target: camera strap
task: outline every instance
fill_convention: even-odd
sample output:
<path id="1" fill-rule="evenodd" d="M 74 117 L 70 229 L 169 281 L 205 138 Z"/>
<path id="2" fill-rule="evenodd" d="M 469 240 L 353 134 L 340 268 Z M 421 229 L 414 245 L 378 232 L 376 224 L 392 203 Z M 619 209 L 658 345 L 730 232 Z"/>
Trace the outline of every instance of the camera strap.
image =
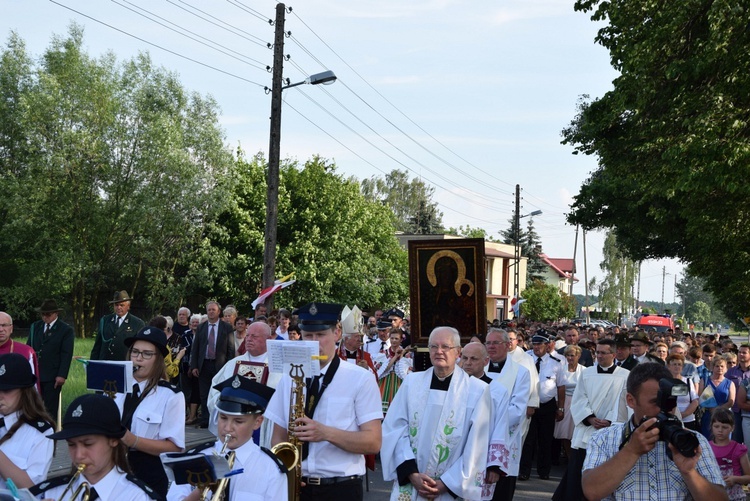
<path id="1" fill-rule="evenodd" d="M 631 418 L 623 428 L 621 441 L 618 450 L 621 450 L 628 442 L 634 430 L 632 419 Z"/>

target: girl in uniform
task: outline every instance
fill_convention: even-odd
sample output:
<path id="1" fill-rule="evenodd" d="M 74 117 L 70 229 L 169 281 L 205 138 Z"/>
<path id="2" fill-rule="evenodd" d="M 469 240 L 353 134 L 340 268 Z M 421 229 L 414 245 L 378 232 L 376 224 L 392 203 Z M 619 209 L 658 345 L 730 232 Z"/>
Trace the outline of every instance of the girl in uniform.
<path id="1" fill-rule="evenodd" d="M 121 424 L 118 408 L 112 399 L 103 395 L 88 394 L 76 398 L 69 406 L 64 417 L 61 431 L 49 436 L 47 441 L 52 445 L 54 440 L 66 440 L 72 464 L 71 475 L 54 478 L 30 488 L 32 493 L 42 499 L 59 499 L 70 484 L 70 488 L 65 496 L 66 500 L 85 482 L 90 488 L 89 499 L 104 501 L 116 500 L 143 501 L 159 498 L 151 489 L 131 475 L 126 458 L 127 447 L 120 441 L 127 430 Z M 84 470 L 73 480 L 73 473 L 82 465 Z"/>
<path id="2" fill-rule="evenodd" d="M 35 387 L 36 379 L 32 372 L 29 362 L 25 357 L 17 353 L 0 355 L 0 476 L 4 479 L 11 479 L 18 488 L 28 488 L 46 478 L 53 456 L 54 442 L 45 438 L 53 433 L 54 423 L 47 413 L 42 400 Z"/>
<path id="3" fill-rule="evenodd" d="M 162 452 L 177 452 L 183 449 L 185 441 L 185 402 L 183 393 L 175 386 L 166 381 L 165 366 L 165 357 L 169 352 L 166 335 L 163 330 L 151 326 L 143 329 L 134 336 L 125 340 L 125 344 L 129 347 L 129 356 L 133 364 L 133 375 L 136 382 L 131 395 L 117 394 L 115 401 L 122 414 L 122 423 L 127 430 L 121 440 L 129 447 L 128 460 L 136 477 L 143 481 L 161 496 L 166 496 L 168 488 L 168 480 L 159 456 Z"/>

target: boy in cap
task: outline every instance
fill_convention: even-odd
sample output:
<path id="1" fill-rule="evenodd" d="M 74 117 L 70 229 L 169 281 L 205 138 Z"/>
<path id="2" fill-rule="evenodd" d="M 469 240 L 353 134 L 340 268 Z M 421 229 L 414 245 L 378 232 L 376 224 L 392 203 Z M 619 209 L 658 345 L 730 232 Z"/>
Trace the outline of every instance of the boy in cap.
<path id="1" fill-rule="evenodd" d="M 193 449 L 187 452 L 202 451 L 205 455 L 218 454 L 226 444 L 225 454 L 234 453 L 233 470 L 243 469 L 243 473 L 230 476 L 226 494 L 228 500 L 288 500 L 288 486 L 285 466 L 271 451 L 254 443 L 252 439 L 253 432 L 259 429 L 264 419 L 262 415 L 274 391 L 272 388 L 247 378 L 235 375 L 213 387 L 222 392 L 216 405 L 218 412 L 218 440 Z M 198 500 L 202 492 L 187 485 L 173 485 L 168 494 L 168 500 Z"/>
<path id="2" fill-rule="evenodd" d="M 47 437 L 53 440 L 66 440 L 74 473 L 78 467 L 83 466 L 83 470 L 73 482 L 66 496 L 71 495 L 85 482 L 90 486 L 89 500 L 97 499 L 103 501 L 125 499 L 132 501 L 145 501 L 151 499 L 162 499 L 152 490 L 132 475 L 126 459 L 126 447 L 121 440 L 126 432 L 125 427 L 121 425 L 119 410 L 112 399 L 103 395 L 87 394 L 77 398 L 69 405 L 62 423 L 62 430 Z M 44 499 L 59 499 L 72 479 L 73 474 L 47 480 L 29 489 L 33 494 Z"/>

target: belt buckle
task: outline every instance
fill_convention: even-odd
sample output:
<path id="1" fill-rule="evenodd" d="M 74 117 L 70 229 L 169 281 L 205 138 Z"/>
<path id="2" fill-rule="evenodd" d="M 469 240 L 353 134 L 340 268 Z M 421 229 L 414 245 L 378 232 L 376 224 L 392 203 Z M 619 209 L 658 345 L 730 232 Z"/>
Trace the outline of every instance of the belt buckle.
<path id="1" fill-rule="evenodd" d="M 307 481 L 306 483 L 310 485 L 319 486 L 321 485 L 321 478 L 319 477 L 308 477 Z"/>

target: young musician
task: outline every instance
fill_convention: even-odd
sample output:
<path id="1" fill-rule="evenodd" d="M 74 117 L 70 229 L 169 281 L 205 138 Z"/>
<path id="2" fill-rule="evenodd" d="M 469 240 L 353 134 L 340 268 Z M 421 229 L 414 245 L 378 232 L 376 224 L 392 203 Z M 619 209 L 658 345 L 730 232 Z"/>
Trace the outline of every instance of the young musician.
<path id="1" fill-rule="evenodd" d="M 53 420 L 47 413 L 42 400 L 35 387 L 36 379 L 27 358 L 17 353 L 0 355 L 0 475 L 4 479 L 11 479 L 18 488 L 27 488 L 45 479 L 52 461 L 54 443 L 46 438 L 53 432 Z"/>
<path id="2" fill-rule="evenodd" d="M 128 429 L 121 440 L 129 447 L 128 460 L 136 477 L 143 481 L 162 496 L 166 496 L 168 488 L 168 480 L 158 455 L 163 452 L 177 452 L 182 450 L 185 444 L 185 403 L 183 393 L 175 386 L 166 381 L 165 364 L 165 357 L 169 352 L 165 331 L 154 327 L 146 327 L 132 337 L 126 339 L 125 343 L 129 348 L 129 356 L 133 364 L 135 383 L 132 394 L 117 394 L 115 401 L 122 414 L 122 424 Z"/>
<path id="3" fill-rule="evenodd" d="M 120 421 L 120 415 L 117 406 L 112 399 L 103 395 L 87 394 L 75 399 L 69 406 L 64 417 L 61 431 L 49 436 L 47 442 L 54 445 L 54 440 L 66 440 L 72 464 L 71 475 L 56 477 L 32 487 L 30 491 L 41 499 L 59 499 L 68 486 L 70 487 L 64 499 L 72 499 L 72 495 L 85 481 L 91 490 L 88 499 L 104 501 L 116 500 L 141 501 L 152 499 L 160 499 L 151 489 L 131 475 L 126 456 L 127 448 L 120 439 L 126 432 Z M 73 479 L 79 466 L 84 466 L 83 471 Z"/>
<path id="4" fill-rule="evenodd" d="M 267 449 L 256 445 L 252 439 L 253 432 L 260 428 L 264 418 L 262 414 L 274 392 L 272 388 L 244 377 L 235 375 L 221 383 L 222 389 L 216 407 L 218 411 L 218 440 L 189 451 L 194 452 L 201 450 L 205 455 L 220 454 L 226 442 L 225 454 L 234 452 L 233 470 L 243 469 L 243 473 L 230 476 L 226 492 L 228 500 L 256 501 L 271 500 L 285 501 L 288 497 L 286 468 L 274 454 Z M 202 492 L 198 489 L 193 489 L 188 485 L 173 485 L 169 492 L 168 500 L 198 500 Z"/>

